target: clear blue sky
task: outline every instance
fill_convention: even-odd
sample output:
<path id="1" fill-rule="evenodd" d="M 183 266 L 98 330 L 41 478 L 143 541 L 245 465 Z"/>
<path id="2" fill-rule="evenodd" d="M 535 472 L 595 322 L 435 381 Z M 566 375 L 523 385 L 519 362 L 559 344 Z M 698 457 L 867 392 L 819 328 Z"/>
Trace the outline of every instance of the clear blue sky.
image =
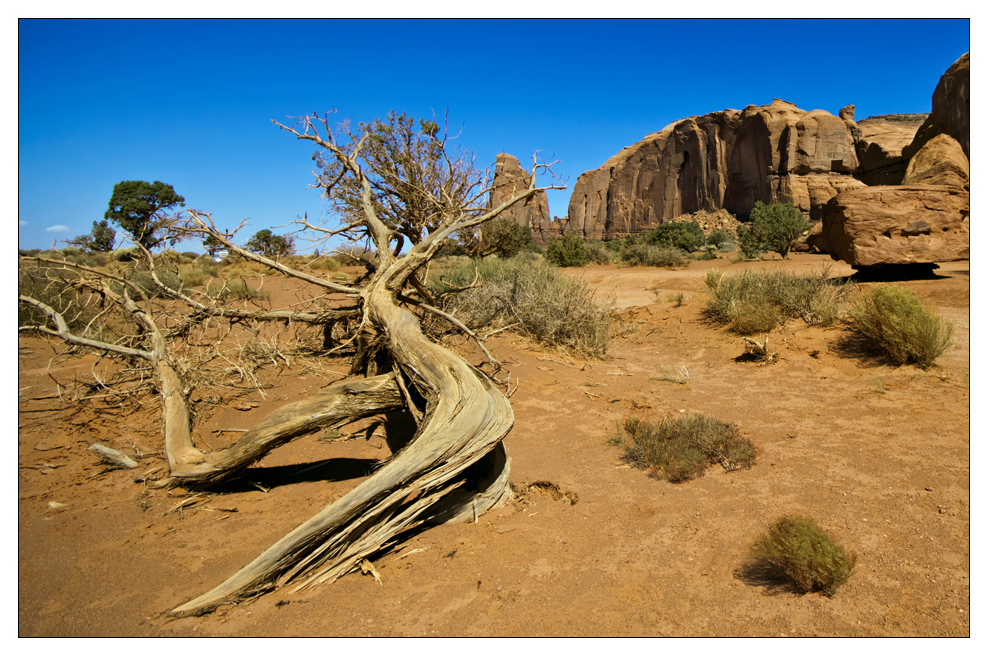
<path id="1" fill-rule="evenodd" d="M 339 120 L 367 121 L 393 110 L 424 118 L 448 109 L 452 128 L 463 131 L 458 144 L 474 152 L 482 169 L 502 150 L 517 156 L 527 168 L 534 150 L 561 162 L 554 168 L 570 188 L 549 194 L 550 213 L 564 216 L 575 179 L 629 145 L 681 118 L 783 98 L 806 110 L 823 109 L 835 114 L 846 104 L 856 104 L 856 119 L 879 114 L 928 112 L 939 76 L 970 47 L 968 20 L 728 20 L 325 20 L 321 21 L 217 20 L 20 20 L 19 25 L 19 248 L 39 248 L 88 232 L 103 216 L 115 182 L 138 179 L 171 183 L 191 207 L 211 213 L 224 229 L 250 217 L 242 241 L 261 228 L 282 225 L 307 212 L 310 217 L 326 217 L 326 204 L 309 188 L 312 147 L 275 127 L 269 120 L 336 109 Z M 202 250 L 186 243 L 179 250 Z"/>

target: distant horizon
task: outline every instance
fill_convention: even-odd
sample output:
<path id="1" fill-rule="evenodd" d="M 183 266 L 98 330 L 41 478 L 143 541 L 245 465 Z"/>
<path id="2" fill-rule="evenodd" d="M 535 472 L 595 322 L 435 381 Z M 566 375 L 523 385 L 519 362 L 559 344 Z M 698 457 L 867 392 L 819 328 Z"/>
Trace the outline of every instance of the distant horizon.
<path id="1" fill-rule="evenodd" d="M 223 230 L 250 216 L 250 226 L 237 235 L 241 244 L 260 229 L 282 226 L 303 215 L 332 222 L 326 202 L 311 188 L 312 148 L 272 125 L 271 118 L 285 124 L 287 116 L 340 109 L 337 118 L 366 123 L 392 110 L 423 119 L 449 111 L 451 133 L 463 132 L 456 143 L 475 153 L 477 168 L 491 167 L 498 152 L 511 153 L 530 171 L 532 153 L 561 162 L 553 169 L 569 188 L 547 193 L 550 216 L 565 217 L 576 180 L 625 148 L 683 118 L 785 100 L 808 112 L 820 108 L 834 115 L 846 105 L 855 105 L 855 120 L 894 114 L 928 114 L 936 84 L 949 66 L 970 49 L 970 20 L 671 19 L 655 20 L 19 20 L 19 249 L 45 248 L 86 233 L 103 217 L 114 184 L 123 180 L 159 180 L 173 185 L 188 207 L 210 212 Z M 175 249 L 201 252 L 200 242 L 184 241 Z M 452 34 L 473 49 L 449 45 Z M 360 53 L 359 57 L 340 61 L 336 53 Z M 895 58 L 888 55 L 888 44 L 896 44 Z M 315 46 L 327 38 L 329 50 Z"/>

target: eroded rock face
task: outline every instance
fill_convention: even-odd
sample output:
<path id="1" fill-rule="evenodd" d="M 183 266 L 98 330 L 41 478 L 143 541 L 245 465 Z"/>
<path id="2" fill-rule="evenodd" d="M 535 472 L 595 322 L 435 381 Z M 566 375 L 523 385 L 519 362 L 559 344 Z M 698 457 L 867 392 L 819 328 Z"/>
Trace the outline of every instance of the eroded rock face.
<path id="1" fill-rule="evenodd" d="M 902 185 L 951 185 L 964 187 L 969 184 L 970 173 L 968 160 L 959 142 L 947 134 L 940 134 L 927 142 L 909 162 Z"/>
<path id="2" fill-rule="evenodd" d="M 856 151 L 859 159 L 859 167 L 854 176 L 869 186 L 884 185 L 897 185 L 901 183 L 909 160 L 902 157 L 903 149 L 911 144 L 919 128 L 928 117 L 928 114 L 898 114 L 870 117 L 854 124 L 851 130 L 855 138 Z"/>
<path id="3" fill-rule="evenodd" d="M 540 191 L 526 201 L 517 203 L 506 210 L 501 216 L 531 228 L 534 240 L 543 244 L 560 234 L 560 227 L 550 219 L 547 197 L 544 191 Z M 506 153 L 497 154 L 491 194 L 486 207 L 493 208 L 528 188 L 530 174 L 522 168 L 516 157 Z"/>
<path id="4" fill-rule="evenodd" d="M 882 186 L 854 189 L 839 194 L 826 205 L 822 231 L 827 250 L 833 259 L 842 260 L 855 267 L 872 267 L 890 265 L 925 263 L 969 259 L 969 193 L 961 187 L 938 185 L 913 185 L 909 186 Z"/>
<path id="5" fill-rule="evenodd" d="M 589 239 L 615 239 L 655 227 L 658 223 L 703 210 L 710 212 L 723 209 L 736 213 L 747 213 L 757 202 L 791 202 L 813 218 L 821 214 L 824 203 L 845 188 L 860 186 L 849 174 L 859 166 L 854 141 L 846 122 L 822 110 L 807 112 L 788 102 L 776 99 L 769 106 L 748 106 L 744 111 L 729 110 L 683 119 L 621 151 L 596 170 L 584 173 L 577 181 L 570 201 L 568 230 L 576 230 Z"/>
<path id="6" fill-rule="evenodd" d="M 911 159 L 926 143 L 939 134 L 948 134 L 959 142 L 966 156 L 970 158 L 970 53 L 965 53 L 943 74 L 933 94 L 931 114 L 918 131 L 913 142 L 903 150 L 903 157 L 907 160 Z"/>

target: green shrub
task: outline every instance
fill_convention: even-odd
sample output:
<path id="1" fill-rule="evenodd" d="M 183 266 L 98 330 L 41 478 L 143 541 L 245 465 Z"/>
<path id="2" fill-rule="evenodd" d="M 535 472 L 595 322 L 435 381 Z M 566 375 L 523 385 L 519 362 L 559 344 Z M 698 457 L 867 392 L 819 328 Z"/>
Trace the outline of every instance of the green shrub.
<path id="1" fill-rule="evenodd" d="M 753 231 L 749 226 L 741 225 L 737 229 L 739 250 L 740 250 L 738 261 L 743 261 L 746 259 L 754 259 L 763 253 L 767 247 L 758 234 Z"/>
<path id="2" fill-rule="evenodd" d="M 600 265 L 604 265 L 612 263 L 618 256 L 615 251 L 607 247 L 604 242 L 595 240 L 587 243 L 587 246 L 591 261 Z"/>
<path id="3" fill-rule="evenodd" d="M 729 245 L 734 243 L 736 238 L 733 233 L 722 228 L 717 228 L 708 235 L 706 239 L 706 243 L 711 246 L 715 246 L 722 250 L 725 245 Z"/>
<path id="4" fill-rule="evenodd" d="M 757 457 L 751 441 L 741 435 L 736 425 L 726 423 L 711 417 L 692 414 L 667 418 L 658 423 L 646 421 L 638 417 L 629 417 L 624 424 L 624 431 L 611 443 L 622 447 L 631 461 L 674 483 L 682 482 L 702 476 L 709 465 L 719 462 L 728 472 L 753 466 Z"/>
<path id="5" fill-rule="evenodd" d="M 796 516 L 785 516 L 775 522 L 756 543 L 755 551 L 764 561 L 792 582 L 800 592 L 822 591 L 827 597 L 833 597 L 839 587 L 848 581 L 854 571 L 857 558 L 856 554 L 846 552 L 842 546 L 833 542 L 829 536 L 810 518 Z"/>
<path id="6" fill-rule="evenodd" d="M 679 222 L 673 221 L 660 224 L 655 228 L 640 235 L 644 241 L 652 245 L 679 249 L 688 253 L 700 250 L 706 243 L 706 238 L 702 230 L 697 222 Z"/>
<path id="7" fill-rule="evenodd" d="M 434 272 L 429 281 L 429 286 L 434 295 L 441 295 L 455 287 L 467 287 L 477 278 L 482 286 L 442 297 L 440 301 L 444 310 L 452 313 L 472 330 L 486 332 L 511 328 L 537 342 L 585 356 L 600 358 L 606 354 L 610 322 L 608 311 L 597 302 L 593 293 L 583 281 L 564 276 L 543 262 L 534 262 L 522 255 L 507 260 L 487 259 L 451 266 L 440 275 Z M 437 318 L 436 322 L 427 321 L 424 326 L 434 333 L 449 330 L 449 323 Z"/>
<path id="8" fill-rule="evenodd" d="M 949 347 L 954 326 L 950 322 L 931 311 L 911 291 L 890 285 L 881 285 L 875 287 L 853 307 L 851 313 L 854 319 L 854 329 L 878 350 L 884 353 L 897 365 L 913 362 L 925 370 L 932 366 L 937 358 Z"/>
<path id="9" fill-rule="evenodd" d="M 321 256 L 308 262 L 307 266 L 313 269 L 332 271 L 334 272 L 339 270 L 341 266 L 340 260 L 333 256 Z"/>
<path id="10" fill-rule="evenodd" d="M 219 265 L 206 258 L 202 258 L 193 263 L 194 268 L 201 271 L 206 277 L 218 277 L 219 273 Z"/>
<path id="11" fill-rule="evenodd" d="M 621 260 L 630 266 L 671 267 L 689 265 L 689 258 L 688 254 L 677 248 L 665 246 L 655 246 L 635 240 L 628 240 L 621 252 Z"/>
<path id="12" fill-rule="evenodd" d="M 578 233 L 568 232 L 561 239 L 551 240 L 546 249 L 545 258 L 551 264 L 561 267 L 581 267 L 587 265 L 591 258 L 589 250 L 585 241 Z"/>
<path id="13" fill-rule="evenodd" d="M 252 301 L 261 300 L 267 300 L 271 297 L 267 291 L 252 288 L 243 279 L 237 278 L 227 280 L 221 285 L 215 284 L 211 282 L 206 286 L 206 295 L 220 301 L 231 300 L 248 300 Z"/>
<path id="14" fill-rule="evenodd" d="M 520 224 L 506 217 L 498 217 L 483 224 L 480 229 L 481 239 L 481 254 L 486 255 L 493 254 L 505 259 L 515 256 L 522 250 L 530 250 L 534 245 L 531 228 Z"/>
<path id="15" fill-rule="evenodd" d="M 830 269 L 824 266 L 816 275 L 802 276 L 782 270 L 757 272 L 750 270 L 734 276 L 725 277 L 718 269 L 707 272 L 704 281 L 709 297 L 705 311 L 710 318 L 727 325 L 740 334 L 747 335 L 769 331 L 788 318 L 799 317 L 811 325 L 832 325 L 843 313 L 847 297 L 854 286 L 847 281 L 829 279 Z"/>
<path id="16" fill-rule="evenodd" d="M 134 247 L 129 248 L 123 248 L 114 250 L 110 254 L 115 261 L 124 262 L 133 261 L 136 257 L 136 253 L 137 249 Z"/>
<path id="17" fill-rule="evenodd" d="M 137 286 L 150 298 L 166 296 L 167 292 L 156 283 L 148 270 L 141 268 L 137 268 L 124 277 Z M 182 288 L 182 280 L 177 270 L 165 269 L 156 269 L 155 274 L 163 285 L 173 290 L 180 291 Z"/>
<path id="18" fill-rule="evenodd" d="M 779 253 L 785 260 L 789 252 L 802 233 L 811 228 L 810 224 L 799 209 L 789 204 L 781 203 L 766 205 L 759 201 L 755 203 L 750 215 L 750 222 L 743 232 L 740 226 L 738 231 L 742 246 L 742 250 L 748 258 L 753 256 L 748 253 L 754 248 L 769 249 Z"/>
<path id="19" fill-rule="evenodd" d="M 179 276 L 182 282 L 185 287 L 197 287 L 202 285 L 208 277 L 202 268 L 191 266 L 182 266 L 179 271 Z"/>

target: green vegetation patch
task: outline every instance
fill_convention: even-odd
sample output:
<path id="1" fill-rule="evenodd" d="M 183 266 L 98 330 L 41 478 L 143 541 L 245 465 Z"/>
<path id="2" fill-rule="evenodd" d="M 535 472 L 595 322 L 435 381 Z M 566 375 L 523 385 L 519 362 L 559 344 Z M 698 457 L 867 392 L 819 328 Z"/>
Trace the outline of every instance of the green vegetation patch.
<path id="1" fill-rule="evenodd" d="M 950 346 L 953 327 L 951 323 L 933 312 L 911 291 L 891 285 L 878 285 L 861 298 L 851 311 L 854 320 L 854 328 L 872 348 L 885 354 L 897 365 L 915 363 L 924 370 L 933 366 L 935 360 Z"/>
<path id="2" fill-rule="evenodd" d="M 742 436 L 736 426 L 704 415 L 691 414 L 686 416 L 669 417 L 657 423 L 644 420 L 638 417 L 630 417 L 625 421 L 622 433 L 610 442 L 623 448 L 629 460 L 674 483 L 684 482 L 704 475 L 705 471 L 711 464 L 719 463 L 729 471 L 751 468 L 757 457 L 751 441 Z"/>
<path id="3" fill-rule="evenodd" d="M 489 333 L 509 328 L 547 346 L 559 348 L 587 357 L 604 358 L 609 337 L 610 319 L 608 309 L 597 302 L 594 293 L 583 281 L 568 278 L 543 262 L 520 256 L 506 260 L 491 258 L 480 260 L 468 260 L 464 258 L 441 274 L 433 274 L 428 281 L 433 294 L 441 297 L 442 310 L 453 314 L 472 330 Z M 431 320 L 425 326 L 431 330 L 445 330 Z M 471 286 L 476 281 L 480 285 L 457 293 L 453 290 Z M 437 319 L 447 327 L 447 322 Z"/>
<path id="4" fill-rule="evenodd" d="M 728 326 L 741 335 L 769 332 L 788 318 L 798 317 L 812 325 L 832 325 L 845 312 L 849 294 L 854 290 L 854 284 L 844 279 L 830 279 L 830 268 L 824 267 L 817 274 L 805 276 L 782 270 L 766 271 L 749 270 L 737 275 L 724 276 L 720 270 L 711 270 L 705 275 L 704 283 L 709 296 L 705 312 L 711 319 Z"/>
<path id="5" fill-rule="evenodd" d="M 856 554 L 849 553 L 840 545 L 834 542 L 812 519 L 798 516 L 784 516 L 771 525 L 767 532 L 756 542 L 755 552 L 767 564 L 788 580 L 802 593 L 819 591 L 832 598 L 839 587 L 848 581 L 854 571 L 857 559 Z"/>

